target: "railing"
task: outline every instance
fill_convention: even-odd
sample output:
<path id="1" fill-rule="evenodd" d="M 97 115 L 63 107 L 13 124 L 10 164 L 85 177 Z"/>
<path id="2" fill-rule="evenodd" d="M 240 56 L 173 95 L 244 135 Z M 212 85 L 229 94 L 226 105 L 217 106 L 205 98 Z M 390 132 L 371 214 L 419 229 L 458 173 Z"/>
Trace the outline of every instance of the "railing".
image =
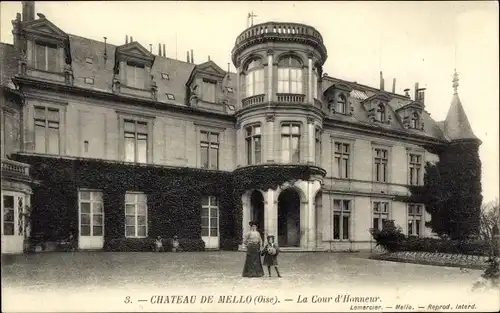
<path id="1" fill-rule="evenodd" d="M 257 95 L 248 97 L 243 99 L 242 102 L 242 106 L 243 108 L 251 105 L 263 103 L 265 99 L 265 95 L 263 94 L 259 95 Z"/>
<path id="2" fill-rule="evenodd" d="M 18 175 L 24 175 L 29 176 L 29 170 L 30 166 L 27 164 L 14 161 L 7 159 L 3 159 L 2 157 L 1 164 L 1 169 L 3 174 L 8 173 L 10 173 Z"/>
<path id="3" fill-rule="evenodd" d="M 300 35 L 310 36 L 315 38 L 321 42 L 323 41 L 322 35 L 314 28 L 303 24 L 291 23 L 282 23 L 270 22 L 256 25 L 249 28 L 243 32 L 238 36 L 236 40 L 236 45 L 243 41 L 254 36 L 257 36 L 267 34 Z"/>
<path id="4" fill-rule="evenodd" d="M 305 95 L 301 94 L 288 94 L 280 93 L 282 94 L 277 94 L 277 100 L 278 102 L 295 103 L 304 103 L 305 97 Z"/>

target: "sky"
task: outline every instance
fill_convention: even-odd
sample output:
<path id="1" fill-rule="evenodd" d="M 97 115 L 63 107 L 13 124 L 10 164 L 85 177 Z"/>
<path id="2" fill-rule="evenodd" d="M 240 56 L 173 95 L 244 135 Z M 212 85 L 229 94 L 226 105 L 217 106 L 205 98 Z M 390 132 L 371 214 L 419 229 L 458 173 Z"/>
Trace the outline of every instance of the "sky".
<path id="1" fill-rule="evenodd" d="M 375 87 L 379 87 L 379 72 L 383 71 L 386 89 L 392 88 L 392 79 L 396 77 L 396 92 L 401 94 L 406 87 L 413 90 L 415 82 L 426 89 L 426 109 L 436 121 L 445 120 L 453 96 L 452 77 L 455 67 L 460 78 L 458 90 L 461 100 L 474 132 L 483 142 L 480 148 L 484 202 L 493 200 L 499 197 L 499 44 L 498 35 L 499 10 L 497 1 L 396 2 L 381 2 L 304 1 L 298 2 L 270 1 L 249 2 L 145 1 L 47 2 L 36 2 L 35 12 L 43 14 L 65 32 L 101 41 L 107 36 L 109 44 L 123 45 L 127 34 L 147 48 L 153 43 L 153 53 L 157 53 L 158 42 L 166 45 L 167 56 L 185 61 L 187 50 L 193 49 L 195 63 L 205 62 L 209 57 L 225 70 L 236 38 L 249 24 L 248 13 L 255 13 L 254 24 L 272 21 L 304 23 L 315 27 L 322 35 L 329 54 L 323 71 L 331 76 Z M 0 41 L 12 43 L 12 21 L 21 9 L 21 2 L 0 2 Z"/>

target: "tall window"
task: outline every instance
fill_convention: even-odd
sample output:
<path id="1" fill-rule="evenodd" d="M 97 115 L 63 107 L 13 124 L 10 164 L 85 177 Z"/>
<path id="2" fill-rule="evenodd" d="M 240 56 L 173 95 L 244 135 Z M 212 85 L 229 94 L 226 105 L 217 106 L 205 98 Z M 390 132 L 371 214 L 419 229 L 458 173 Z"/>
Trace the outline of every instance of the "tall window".
<path id="1" fill-rule="evenodd" d="M 137 193 L 127 192 L 125 196 L 125 237 L 147 237 L 147 196 L 142 193 Z"/>
<path id="2" fill-rule="evenodd" d="M 318 99 L 318 75 L 317 70 L 315 67 L 312 72 L 312 93 L 313 99 Z"/>
<path id="3" fill-rule="evenodd" d="M 281 138 L 282 154 L 282 158 L 283 162 L 288 163 L 299 163 L 300 159 L 300 125 L 293 123 L 284 123 L 281 127 Z"/>
<path id="4" fill-rule="evenodd" d="M 316 128 L 315 131 L 315 160 L 317 165 L 319 166 L 321 165 L 322 147 L 322 133 L 320 128 Z"/>
<path id="5" fill-rule="evenodd" d="M 219 161 L 219 134 L 214 132 L 206 131 L 200 131 L 201 137 L 200 145 L 201 155 L 201 167 L 205 169 L 218 169 Z"/>
<path id="6" fill-rule="evenodd" d="M 387 149 L 375 148 L 375 156 L 374 160 L 375 172 L 375 181 L 378 182 L 387 182 L 388 170 L 388 153 Z"/>
<path id="7" fill-rule="evenodd" d="M 204 101 L 214 103 L 216 102 L 215 92 L 216 90 L 216 83 L 215 81 L 207 80 L 203 80 L 202 89 L 202 97 Z"/>
<path id="8" fill-rule="evenodd" d="M 351 205 L 351 200 L 334 200 L 333 238 L 335 240 L 348 240 L 350 231 L 349 227 L 350 223 Z"/>
<path id="9" fill-rule="evenodd" d="M 202 237 L 217 237 L 219 232 L 219 203 L 217 198 L 212 196 L 204 196 L 202 199 L 201 223 L 202 229 Z"/>
<path id="10" fill-rule="evenodd" d="M 43 43 L 35 43 L 35 68 L 39 70 L 47 71 L 52 72 L 60 72 L 57 66 L 59 54 L 58 47 L 55 45 Z"/>
<path id="11" fill-rule="evenodd" d="M 346 97 L 342 94 L 340 94 L 337 98 L 336 108 L 335 109 L 336 113 L 346 114 Z"/>
<path id="12" fill-rule="evenodd" d="M 136 88 L 143 89 L 145 88 L 145 81 L 146 73 L 144 65 L 133 63 L 127 62 L 126 75 L 126 81 L 128 86 Z"/>
<path id="13" fill-rule="evenodd" d="M 37 153 L 60 154 L 60 148 L 59 142 L 60 138 L 59 134 L 60 122 L 59 123 L 60 117 L 59 110 L 52 108 L 35 106 L 35 114 L 34 118 L 35 128 L 35 150 Z"/>
<path id="14" fill-rule="evenodd" d="M 350 178 L 350 144 L 347 143 L 335 142 L 335 164 L 336 174 L 338 178 Z"/>
<path id="15" fill-rule="evenodd" d="M 377 107 L 376 112 L 377 120 L 380 122 L 384 122 L 386 119 L 386 111 L 385 107 L 383 103 L 380 103 Z"/>
<path id="16" fill-rule="evenodd" d="M 104 223 L 103 212 L 103 207 L 102 192 L 94 191 L 80 191 L 79 195 L 80 215 L 80 236 L 103 236 L 103 227 Z"/>
<path id="17" fill-rule="evenodd" d="M 262 94 L 264 93 L 264 68 L 263 70 L 261 59 L 254 59 L 248 63 L 245 69 L 246 73 L 245 79 L 246 89 L 246 97 Z"/>
<path id="18" fill-rule="evenodd" d="M 410 158 L 409 163 L 409 184 L 412 185 L 419 185 L 421 184 L 422 162 L 422 156 L 417 154 L 410 154 L 409 157 Z"/>
<path id="19" fill-rule="evenodd" d="M 303 92 L 302 64 L 297 58 L 289 56 L 284 58 L 279 61 L 278 66 L 278 93 L 285 93 L 302 94 Z"/>
<path id="20" fill-rule="evenodd" d="M 144 122 L 132 120 L 124 120 L 125 154 L 125 161 L 132 162 L 147 163 L 148 137 L 148 126 L 147 122 Z"/>
<path id="21" fill-rule="evenodd" d="M 12 236 L 15 235 L 15 213 L 14 202 L 15 197 L 10 195 L 4 195 L 2 196 L 3 206 L 3 213 L 2 211 L 3 217 L 3 231 L 2 235 L 8 236 Z M 3 195 L 3 190 L 2 193 Z"/>
<path id="22" fill-rule="evenodd" d="M 389 220 L 389 203 L 387 202 L 373 202 L 373 228 L 377 229 L 382 230 L 383 226 L 384 226 L 385 222 Z"/>
<path id="23" fill-rule="evenodd" d="M 421 235 L 422 224 L 423 220 L 422 215 L 423 217 L 423 210 L 422 205 L 413 204 L 409 204 L 408 207 L 408 236 L 416 236 L 420 237 Z"/>
<path id="24" fill-rule="evenodd" d="M 253 125 L 246 128 L 246 138 L 247 160 L 248 165 L 261 163 L 261 125 Z"/>

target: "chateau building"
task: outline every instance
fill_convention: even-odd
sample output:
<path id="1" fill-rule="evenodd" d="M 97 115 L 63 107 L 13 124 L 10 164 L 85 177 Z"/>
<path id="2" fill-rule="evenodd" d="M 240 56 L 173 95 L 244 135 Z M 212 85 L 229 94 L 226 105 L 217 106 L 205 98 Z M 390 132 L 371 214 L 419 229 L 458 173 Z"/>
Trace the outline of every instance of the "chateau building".
<path id="1" fill-rule="evenodd" d="M 452 144 L 481 143 L 472 131 L 457 93 L 458 78 L 455 74 L 451 106 L 445 121 L 434 121 L 425 109 L 425 91 L 416 84 L 411 97 L 408 88 L 405 95 L 385 90 L 383 78 L 379 89 L 332 77 L 322 71 L 329 54 L 320 33 L 311 26 L 294 23 L 270 22 L 251 26 L 237 37 L 232 52 L 232 61 L 238 72 L 228 72 L 210 60 L 195 65 L 193 54 L 188 52 L 186 62 L 166 57 L 165 45 L 159 45 L 157 53 L 129 37 L 119 46 L 66 33 L 42 14 L 35 17 L 34 2 L 26 1 L 13 23 L 13 44 L 1 43 L 2 219 L 2 253 L 21 253 L 27 240 L 38 236 L 44 241 L 58 241 L 73 235 L 80 249 L 102 249 L 113 242 L 157 237 L 202 240 L 205 249 L 238 248 L 251 220 L 257 220 L 263 235 L 275 234 L 281 246 L 306 251 L 357 250 L 374 248 L 369 229 L 382 227 L 385 220 L 394 220 L 408 235 L 433 236 L 425 224 L 430 218 L 423 204 L 398 201 L 398 196 L 410 195 L 409 186 L 424 185 L 425 164 L 439 161 L 439 152 Z M 293 173 L 294 168 L 311 173 L 306 177 L 286 177 L 274 188 L 260 182 L 273 173 Z M 248 177 L 240 193 L 235 176 Z"/>

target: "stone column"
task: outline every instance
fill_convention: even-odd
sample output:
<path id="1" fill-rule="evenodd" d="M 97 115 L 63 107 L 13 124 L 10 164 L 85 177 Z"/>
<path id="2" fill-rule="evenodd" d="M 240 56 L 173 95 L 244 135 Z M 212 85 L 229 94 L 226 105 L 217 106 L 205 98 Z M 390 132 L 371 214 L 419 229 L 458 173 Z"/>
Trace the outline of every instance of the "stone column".
<path id="1" fill-rule="evenodd" d="M 126 70 L 127 70 L 125 61 L 120 61 L 119 63 L 119 67 L 120 71 L 119 76 L 121 85 L 127 85 L 130 83 L 126 81 Z"/>
<path id="2" fill-rule="evenodd" d="M 316 209 L 315 196 L 317 192 L 321 187 L 319 181 L 312 181 L 308 183 L 308 195 L 309 199 L 308 216 L 308 236 L 307 234 L 308 240 L 308 249 L 313 250 L 316 248 Z"/>
<path id="3" fill-rule="evenodd" d="M 277 203 L 275 199 L 275 190 L 270 189 L 266 192 L 265 203 L 265 228 L 264 232 L 266 236 L 270 234 L 275 236 L 277 241 Z"/>
<path id="4" fill-rule="evenodd" d="M 28 67 L 33 67 L 35 66 L 34 62 L 35 48 L 34 42 L 31 40 L 27 40 L 27 48 L 26 55 L 27 59 Z"/>
<path id="5" fill-rule="evenodd" d="M 236 129 L 237 127 L 236 134 L 236 147 L 235 151 L 236 155 L 236 166 L 241 166 L 245 164 L 244 159 L 246 154 L 244 153 L 239 153 L 236 151 L 245 151 L 242 143 L 243 137 L 243 131 L 241 127 L 241 122 L 237 120 L 236 125 Z"/>
<path id="6" fill-rule="evenodd" d="M 314 119 L 313 117 L 309 117 L 307 118 L 308 128 L 308 136 L 307 141 L 308 141 L 307 145 L 308 149 L 308 156 L 307 163 L 310 164 L 314 164 L 315 162 L 315 155 L 314 157 L 315 149 L 315 128 Z"/>
<path id="7" fill-rule="evenodd" d="M 24 113 L 23 121 L 24 127 L 24 152 L 34 152 L 35 148 L 34 127 L 34 107 L 29 102 L 31 101 L 27 100 L 23 109 Z"/>
<path id="8" fill-rule="evenodd" d="M 307 94 L 309 103 L 313 104 L 313 94 L 312 90 L 313 86 L 312 69 L 312 54 L 309 54 L 308 57 L 308 92 Z"/>
<path id="9" fill-rule="evenodd" d="M 273 70 L 273 54 L 275 53 L 271 49 L 267 51 L 268 59 L 268 83 L 268 87 L 267 96 L 268 102 L 271 102 L 273 98 L 272 86 L 273 84 L 273 74 L 272 76 Z"/>
<path id="10" fill-rule="evenodd" d="M 273 114 L 267 114 L 266 117 L 266 130 L 265 135 L 267 146 L 267 150 L 266 159 L 268 163 L 273 163 L 275 162 L 274 151 L 274 127 L 275 115 Z"/>
<path id="11" fill-rule="evenodd" d="M 238 110 L 242 108 L 241 99 L 241 95 L 242 89 L 241 91 L 240 75 L 241 71 L 238 65 L 236 69 L 237 70 L 236 81 L 236 91 L 237 89 L 236 98 L 236 110 Z"/>
<path id="12" fill-rule="evenodd" d="M 242 239 L 240 247 L 240 251 L 245 249 L 244 244 L 245 235 L 248 233 L 249 229 L 250 216 L 251 212 L 250 213 L 251 209 L 250 197 L 248 193 L 244 193 L 241 198 L 242 204 Z"/>

